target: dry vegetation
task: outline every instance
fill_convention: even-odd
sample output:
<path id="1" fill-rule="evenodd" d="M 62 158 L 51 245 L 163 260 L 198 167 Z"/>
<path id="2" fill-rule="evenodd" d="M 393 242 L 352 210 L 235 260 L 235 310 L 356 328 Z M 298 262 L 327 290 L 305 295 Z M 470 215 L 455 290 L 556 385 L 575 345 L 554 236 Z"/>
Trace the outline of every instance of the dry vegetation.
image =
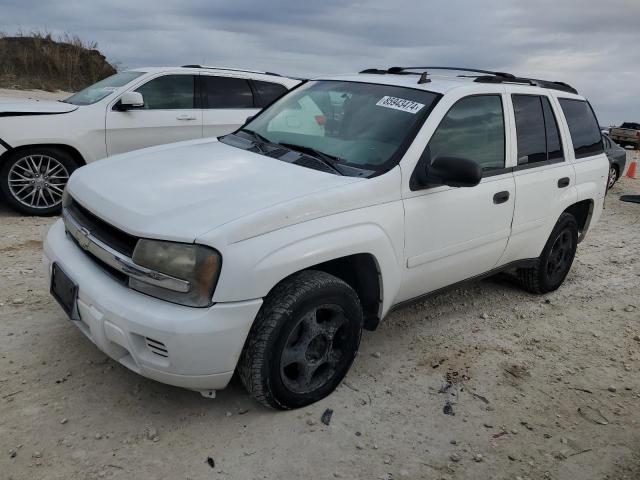
<path id="1" fill-rule="evenodd" d="M 84 41 L 75 35 L 65 34 L 55 38 L 49 33 L 34 32 L 29 34 L 19 34 L 15 36 L 0 35 L 0 87 L 24 89 L 39 89 L 49 91 L 61 90 L 76 91 L 116 72 L 116 70 L 97 49 L 97 44 Z"/>

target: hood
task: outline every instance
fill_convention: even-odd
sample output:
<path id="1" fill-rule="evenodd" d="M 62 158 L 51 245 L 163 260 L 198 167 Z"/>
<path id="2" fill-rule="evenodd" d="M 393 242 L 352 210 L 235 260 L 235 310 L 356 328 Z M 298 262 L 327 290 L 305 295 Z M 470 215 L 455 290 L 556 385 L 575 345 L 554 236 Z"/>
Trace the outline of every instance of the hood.
<path id="1" fill-rule="evenodd" d="M 26 99 L 0 98 L 0 116 L 36 115 L 56 114 L 67 113 L 77 110 L 79 106 L 56 101 L 50 101 Z"/>
<path id="2" fill-rule="evenodd" d="M 102 219 L 120 229 L 136 236 L 181 241 L 194 241 L 198 235 L 240 218 L 298 198 L 363 180 L 356 178 L 331 174 L 288 163 L 214 141 L 195 143 L 142 150 L 95 162 L 79 169 L 72 175 L 68 187 L 69 192 L 76 201 Z"/>

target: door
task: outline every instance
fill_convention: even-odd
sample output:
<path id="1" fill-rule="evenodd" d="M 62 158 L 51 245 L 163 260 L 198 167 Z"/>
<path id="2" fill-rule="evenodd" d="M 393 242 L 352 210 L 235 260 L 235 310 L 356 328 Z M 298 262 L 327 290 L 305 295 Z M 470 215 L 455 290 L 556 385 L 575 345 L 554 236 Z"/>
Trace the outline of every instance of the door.
<path id="1" fill-rule="evenodd" d="M 216 137 L 233 132 L 246 122 L 247 118 L 254 115 L 259 111 L 257 99 L 254 99 L 254 95 L 248 80 L 243 78 L 207 75 L 202 74 L 201 78 L 203 105 L 203 125 L 204 137 Z"/>
<path id="2" fill-rule="evenodd" d="M 517 195 L 511 236 L 504 260 L 505 263 L 516 260 L 539 256 L 561 212 L 569 205 L 575 202 L 577 196 L 575 186 L 575 171 L 573 166 L 566 158 L 566 152 L 550 97 L 544 95 L 514 94 L 510 95 L 513 108 L 517 146 L 517 164 L 514 168 Z"/>
<path id="3" fill-rule="evenodd" d="M 423 155 L 428 163 L 440 157 L 455 156 L 474 160 L 482 166 L 483 178 L 478 186 L 459 188 L 441 186 L 430 188 L 419 188 L 405 195 L 405 251 L 406 273 L 398 301 L 406 300 L 491 270 L 504 252 L 510 234 L 515 192 L 513 176 L 506 163 L 505 111 L 500 93 L 465 97 L 459 100 L 451 107 L 434 132 Z"/>
<path id="4" fill-rule="evenodd" d="M 202 137 L 202 112 L 196 103 L 195 84 L 196 76 L 187 74 L 172 74 L 156 77 L 134 90 L 142 94 L 145 106 L 122 111 L 112 108 L 107 111 L 106 120 L 106 139 L 108 156 L 146 147 Z"/>

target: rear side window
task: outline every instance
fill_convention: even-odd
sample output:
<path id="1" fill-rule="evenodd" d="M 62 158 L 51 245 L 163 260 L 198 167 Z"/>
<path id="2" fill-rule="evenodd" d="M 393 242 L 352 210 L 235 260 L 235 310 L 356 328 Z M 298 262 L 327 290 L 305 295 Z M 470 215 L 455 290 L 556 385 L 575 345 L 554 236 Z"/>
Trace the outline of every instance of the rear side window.
<path id="1" fill-rule="evenodd" d="M 256 106 L 261 108 L 268 105 L 288 91 L 287 88 L 280 84 L 269 82 L 253 80 L 253 84 L 257 93 Z"/>
<path id="2" fill-rule="evenodd" d="M 203 98 L 204 108 L 254 108 L 254 101 L 251 89 L 247 80 L 238 78 L 202 75 Z"/>
<path id="3" fill-rule="evenodd" d="M 479 95 L 464 98 L 458 101 L 447 113 L 434 133 L 428 145 L 430 157 L 432 162 L 439 157 L 452 156 L 461 157 L 476 161 L 481 167 L 484 172 L 504 168 L 505 161 L 504 117 L 501 97 L 497 95 Z"/>
<path id="4" fill-rule="evenodd" d="M 595 116 L 587 101 L 561 98 L 559 100 L 568 124 L 576 158 L 582 158 L 598 154 L 603 152 L 603 145 L 602 138 L 599 126 Z"/>
<path id="5" fill-rule="evenodd" d="M 558 125 L 549 100 L 547 97 L 540 97 L 542 102 L 545 126 L 547 149 L 547 160 L 554 160 L 563 159 L 563 152 Z"/>
<path id="6" fill-rule="evenodd" d="M 543 109 L 539 96 L 525 95 L 513 95 L 512 98 L 514 109 L 517 135 L 518 157 L 518 165 L 547 161 L 546 132 Z"/>
<path id="7" fill-rule="evenodd" d="M 563 153 L 560 134 L 555 116 L 548 98 L 543 96 L 527 95 L 512 95 L 515 117 L 517 135 L 518 157 L 518 165 L 522 165 L 563 159 Z"/>
<path id="8" fill-rule="evenodd" d="M 194 109 L 194 76 L 190 75 L 165 75 L 151 80 L 135 90 L 143 95 L 144 103 L 143 109 Z"/>

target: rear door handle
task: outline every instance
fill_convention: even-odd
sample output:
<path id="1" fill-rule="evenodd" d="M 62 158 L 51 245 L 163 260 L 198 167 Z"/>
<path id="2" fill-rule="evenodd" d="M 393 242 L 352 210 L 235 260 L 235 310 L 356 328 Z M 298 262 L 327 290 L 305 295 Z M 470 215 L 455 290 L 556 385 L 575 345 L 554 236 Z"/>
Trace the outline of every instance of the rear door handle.
<path id="1" fill-rule="evenodd" d="M 493 199 L 493 203 L 495 204 L 499 204 L 507 202 L 510 196 L 509 192 L 507 191 L 502 191 L 495 194 L 494 193 Z"/>
<path id="2" fill-rule="evenodd" d="M 557 183 L 558 187 L 559 188 L 563 188 L 569 186 L 570 182 L 570 181 L 569 177 L 562 177 L 564 178 L 560 178 Z"/>
<path id="3" fill-rule="evenodd" d="M 196 117 L 192 115 L 184 114 L 177 116 L 176 119 L 179 120 L 185 121 L 196 120 Z"/>

